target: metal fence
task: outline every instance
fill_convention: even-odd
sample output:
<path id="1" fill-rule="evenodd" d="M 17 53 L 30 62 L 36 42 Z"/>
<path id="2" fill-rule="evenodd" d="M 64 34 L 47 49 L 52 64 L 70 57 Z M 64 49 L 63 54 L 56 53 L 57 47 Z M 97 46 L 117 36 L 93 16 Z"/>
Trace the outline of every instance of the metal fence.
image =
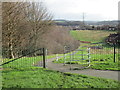
<path id="1" fill-rule="evenodd" d="M 64 65 L 70 65 L 70 69 L 73 68 L 71 69 L 75 68 L 73 69 L 78 68 L 78 69 L 82 68 L 86 68 L 90 66 L 91 65 L 91 61 L 94 62 L 98 63 L 96 62 L 98 61 L 102 63 L 106 62 L 108 60 L 112 60 L 110 61 L 116 63 L 114 62 L 118 61 L 118 47 L 115 45 L 110 45 L 112 46 L 102 43 L 86 43 L 88 44 L 83 44 L 81 47 L 74 51 L 70 51 L 70 47 L 69 46 L 65 46 L 64 49 L 64 56 L 63 61 L 64 59 Z M 69 51 L 69 55 L 68 53 Z"/>
<path id="2" fill-rule="evenodd" d="M 11 54 L 12 54 L 10 50 L 8 49 L 3 49 L 2 52 L 2 64 L 0 66 L 3 66 L 4 69 L 4 67 L 8 67 L 12 68 L 12 65 L 14 68 L 17 67 L 15 68 L 19 67 L 24 68 L 22 67 L 33 66 L 34 65 L 36 61 L 41 61 L 41 66 L 44 68 L 46 68 L 46 57 L 45 59 L 47 52 L 46 54 L 46 49 L 44 48 L 38 48 L 40 49 L 28 50 L 22 50 L 24 49 L 20 50 L 20 49 L 15 51 L 17 52 L 14 54 L 14 58 L 11 58 Z M 25 62 L 27 59 L 27 63 Z M 13 65 L 15 63 L 16 66 Z"/>

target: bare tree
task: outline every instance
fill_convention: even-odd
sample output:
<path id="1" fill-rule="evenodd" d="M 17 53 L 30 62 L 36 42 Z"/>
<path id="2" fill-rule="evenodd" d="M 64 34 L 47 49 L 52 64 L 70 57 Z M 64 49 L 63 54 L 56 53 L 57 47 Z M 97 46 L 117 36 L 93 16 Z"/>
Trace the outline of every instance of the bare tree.
<path id="1" fill-rule="evenodd" d="M 18 51 L 20 51 L 19 49 L 23 48 L 21 47 L 26 47 L 26 46 L 30 48 L 31 50 L 31 47 L 34 48 L 40 47 L 39 46 L 37 46 L 38 39 L 40 42 L 40 37 L 43 33 L 47 31 L 49 26 L 51 26 L 52 21 L 51 20 L 52 16 L 48 14 L 47 10 L 42 3 L 28 2 L 3 2 L 2 6 L 3 20 L 2 26 L 3 26 L 2 30 L 3 30 L 2 34 L 3 38 L 2 37 L 3 44 L 3 48 L 8 50 L 7 51 L 8 55 L 6 55 L 10 58 L 15 58 L 15 56 L 17 56 Z"/>
<path id="2" fill-rule="evenodd" d="M 29 34 L 29 38 L 30 36 L 29 42 L 31 43 L 32 47 L 35 47 L 33 48 L 37 47 L 37 42 L 39 38 L 39 42 L 41 37 L 40 36 L 48 30 L 50 25 L 51 25 L 52 21 L 51 18 L 52 20 L 52 16 L 48 13 L 46 8 L 43 6 L 42 2 L 38 3 L 33 2 L 29 4 L 31 5 L 30 6 L 26 8 L 26 12 L 27 18 L 29 25 L 31 25 L 31 32 Z"/>
<path id="3" fill-rule="evenodd" d="M 14 58 L 15 56 L 15 50 L 16 52 L 15 48 L 17 48 L 17 47 L 20 42 L 21 36 L 23 34 L 19 33 L 22 31 L 19 30 L 19 26 L 22 21 L 23 23 L 23 21 L 25 17 L 26 16 L 21 13 L 24 7 L 24 4 L 20 2 L 3 2 L 2 7 L 3 24 L 1 25 L 3 26 L 2 29 L 2 33 L 3 39 L 2 37 L 3 46 L 8 48 L 7 49 L 7 50 L 9 54 L 9 58 Z"/>
<path id="4" fill-rule="evenodd" d="M 2 56 L 2 3 L 0 1 L 0 59 Z"/>
<path id="5" fill-rule="evenodd" d="M 63 51 L 63 47 L 66 45 L 72 46 L 71 47 L 72 50 L 78 47 L 79 45 L 79 43 L 70 36 L 68 32 L 68 29 L 66 28 L 55 26 L 53 24 L 52 17 L 48 12 L 46 8 L 43 4 L 42 2 L 38 3 L 32 2 L 4 2 L 2 8 L 3 20 L 2 25 L 2 44 L 4 57 L 13 58 L 18 57 L 18 56 L 30 51 L 38 48 L 45 47 L 49 49 L 51 53 L 62 53 Z M 36 55 L 35 53 L 34 55 Z"/>

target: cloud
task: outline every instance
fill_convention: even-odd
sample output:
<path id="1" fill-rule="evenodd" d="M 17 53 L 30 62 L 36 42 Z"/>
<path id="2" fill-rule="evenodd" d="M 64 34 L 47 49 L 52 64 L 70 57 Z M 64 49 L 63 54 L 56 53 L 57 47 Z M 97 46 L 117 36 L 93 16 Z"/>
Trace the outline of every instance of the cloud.
<path id="1" fill-rule="evenodd" d="M 81 16 L 79 15 L 82 14 L 84 11 L 87 15 L 87 18 L 86 19 L 90 20 L 91 17 L 91 19 L 102 20 L 100 19 L 104 20 L 102 19 L 106 20 L 104 19 L 108 20 L 107 19 L 111 20 L 109 19 L 113 20 L 111 19 L 117 19 L 118 11 L 118 1 L 120 0 L 44 0 L 44 3 L 45 1 L 47 8 L 48 6 L 49 11 L 53 13 L 55 18 L 59 18 L 72 19 L 77 19 L 79 20 Z"/>

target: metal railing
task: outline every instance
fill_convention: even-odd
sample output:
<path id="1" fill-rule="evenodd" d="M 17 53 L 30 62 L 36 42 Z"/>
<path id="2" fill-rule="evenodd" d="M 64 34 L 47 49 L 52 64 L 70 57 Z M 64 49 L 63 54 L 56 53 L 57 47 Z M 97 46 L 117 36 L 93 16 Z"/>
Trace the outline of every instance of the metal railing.
<path id="1" fill-rule="evenodd" d="M 36 56 L 38 56 L 42 55 L 43 57 L 43 68 L 46 68 L 46 61 L 45 63 L 46 59 L 45 56 L 46 58 L 46 49 L 44 48 L 41 48 L 34 50 L 24 53 L 22 53 L 24 51 L 21 51 L 22 54 L 20 54 L 22 55 L 17 57 L 17 58 L 12 59 L 9 61 L 4 62 L 3 60 L 3 62 L 0 66 L 2 66 L 11 62 L 13 62 L 20 59 L 20 58 L 27 57 L 35 56 L 34 54 L 37 52 L 37 55 Z M 3 59 L 4 61 L 5 56 Z M 5 50 L 4 51 L 5 53 Z M 3 52 L 3 54 L 4 54 L 4 53 Z M 38 53 L 39 53 L 39 54 L 38 55 Z"/>

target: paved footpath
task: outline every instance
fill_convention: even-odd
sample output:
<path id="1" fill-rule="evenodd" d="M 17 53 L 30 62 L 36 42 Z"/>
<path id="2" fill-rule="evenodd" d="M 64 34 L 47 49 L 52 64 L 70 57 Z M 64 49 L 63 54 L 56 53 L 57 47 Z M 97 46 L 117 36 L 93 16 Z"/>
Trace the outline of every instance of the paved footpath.
<path id="1" fill-rule="evenodd" d="M 62 72 L 66 72 L 75 73 L 86 75 L 92 76 L 105 78 L 109 79 L 118 80 L 120 81 L 120 79 L 118 79 L 118 75 L 120 75 L 120 71 L 115 71 L 101 70 L 90 69 L 78 70 L 70 70 L 70 65 L 65 65 L 51 62 L 57 58 L 52 58 L 47 60 L 47 65 L 46 65 L 48 69 L 54 70 Z M 41 62 L 40 62 L 36 65 L 39 66 L 41 65 Z M 63 56 L 58 57 L 60 58 Z"/>

